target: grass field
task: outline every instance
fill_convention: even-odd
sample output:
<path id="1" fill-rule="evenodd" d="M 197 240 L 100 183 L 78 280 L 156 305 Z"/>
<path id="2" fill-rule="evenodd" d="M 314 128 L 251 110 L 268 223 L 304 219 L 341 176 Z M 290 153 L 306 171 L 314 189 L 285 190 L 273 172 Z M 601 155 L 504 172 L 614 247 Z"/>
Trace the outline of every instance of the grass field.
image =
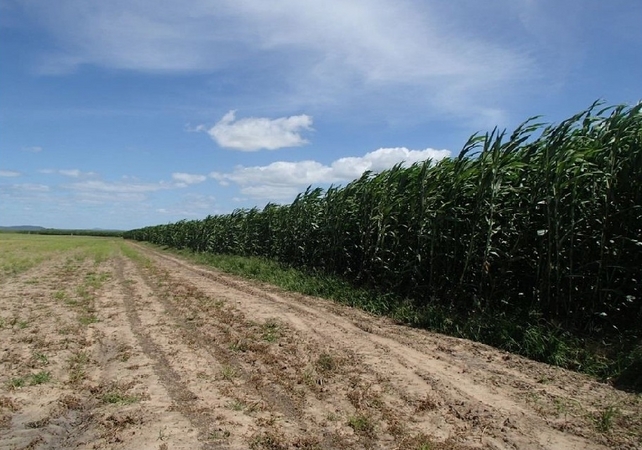
<path id="1" fill-rule="evenodd" d="M 0 233 L 0 279 L 20 273 L 33 267 L 48 259 L 52 258 L 63 253 L 71 254 L 80 259 L 90 256 L 97 262 L 103 260 L 115 251 L 117 240 L 112 238 L 100 238 L 85 236 L 51 236 L 30 234 Z"/>

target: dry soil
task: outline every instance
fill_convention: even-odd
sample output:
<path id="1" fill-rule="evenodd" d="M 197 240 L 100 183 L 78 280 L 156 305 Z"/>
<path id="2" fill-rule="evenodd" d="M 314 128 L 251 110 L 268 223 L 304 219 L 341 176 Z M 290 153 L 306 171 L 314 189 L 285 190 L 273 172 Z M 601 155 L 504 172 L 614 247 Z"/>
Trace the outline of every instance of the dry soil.
<path id="1" fill-rule="evenodd" d="M 128 242 L 118 251 L 100 262 L 71 253 L 57 254 L 21 274 L 0 278 L 0 448 L 163 449 L 464 449 L 631 449 L 642 448 L 642 403 L 641 396 L 618 391 L 589 377 L 521 358 L 481 344 L 414 329 L 324 300 L 293 294 L 196 265 L 166 253 Z"/>

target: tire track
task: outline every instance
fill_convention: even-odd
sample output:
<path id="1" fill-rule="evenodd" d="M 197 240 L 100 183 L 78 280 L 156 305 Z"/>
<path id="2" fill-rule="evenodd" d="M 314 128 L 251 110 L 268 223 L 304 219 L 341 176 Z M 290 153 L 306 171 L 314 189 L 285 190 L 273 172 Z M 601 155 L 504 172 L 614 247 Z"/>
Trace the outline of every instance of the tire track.
<path id="1" fill-rule="evenodd" d="M 165 351 L 151 336 L 144 328 L 136 306 L 136 300 L 140 300 L 140 296 L 132 285 L 125 277 L 125 268 L 135 272 L 135 266 L 129 262 L 121 259 L 116 265 L 116 274 L 118 282 L 125 293 L 124 304 L 130 328 L 147 357 L 152 361 L 154 371 L 167 391 L 175 405 L 176 410 L 186 417 L 199 433 L 199 440 L 205 441 L 210 428 L 212 418 L 194 408 L 193 404 L 198 398 L 187 386 L 185 382 L 173 368 L 172 363 Z M 200 448 L 204 449 L 227 448 L 211 443 L 203 442 Z"/>
<path id="2" fill-rule="evenodd" d="M 442 405 L 430 418 L 432 425 L 422 425 L 429 433 L 445 438 L 457 435 L 465 443 L 481 442 L 494 448 L 532 448 L 597 449 L 612 446 L 608 438 L 593 431 L 587 410 L 573 415 L 568 423 L 569 410 L 564 411 L 564 424 L 558 420 L 562 409 L 557 402 L 567 392 L 566 386 L 545 386 L 533 380 L 542 373 L 555 373 L 565 382 L 573 382 L 576 395 L 586 397 L 583 408 L 606 404 L 604 398 L 596 400 L 594 390 L 630 403 L 625 395 L 591 381 L 587 377 L 548 367 L 540 369 L 534 376 L 523 370 L 544 366 L 530 361 L 507 368 L 505 361 L 521 359 L 479 344 L 414 330 L 404 330 L 384 319 L 374 318 L 364 313 L 296 294 L 282 293 L 277 289 L 239 279 L 213 270 L 204 269 L 171 256 L 134 244 L 137 248 L 160 264 L 167 266 L 169 274 L 191 282 L 205 292 L 214 292 L 256 317 L 279 315 L 307 339 L 322 343 L 332 342 L 338 348 L 352 350 L 362 364 L 371 372 L 391 381 L 387 386 L 401 396 L 415 402 L 422 394 L 435 397 L 435 402 Z M 552 411 L 559 410 L 550 418 L 542 415 L 527 400 L 532 393 Z M 416 336 L 418 342 L 407 342 Z"/>
<path id="3" fill-rule="evenodd" d="M 244 313 L 231 306 L 211 307 L 212 303 L 220 303 L 220 295 L 205 296 L 181 279 L 148 265 L 142 277 L 158 302 L 162 304 L 174 321 L 182 339 L 209 356 L 223 369 L 230 366 L 237 370 L 235 383 L 219 389 L 222 396 L 228 397 L 228 403 L 240 402 L 251 405 L 252 422 L 245 434 L 251 442 L 279 440 L 301 446 L 316 444 L 326 439 L 338 445 L 346 442 L 341 435 L 331 430 L 313 431 L 316 427 L 315 420 L 309 413 L 309 404 L 314 401 L 315 389 L 309 390 L 300 376 L 309 360 L 309 355 L 318 353 L 315 348 L 309 347 L 302 349 L 300 339 L 275 321 L 274 325 L 279 328 L 278 343 L 268 344 L 261 335 L 263 325 L 246 318 Z M 321 409 L 325 415 L 333 414 L 334 410 L 324 405 Z M 247 349 L 230 350 L 241 341 Z M 275 319 L 270 317 L 268 323 Z"/>

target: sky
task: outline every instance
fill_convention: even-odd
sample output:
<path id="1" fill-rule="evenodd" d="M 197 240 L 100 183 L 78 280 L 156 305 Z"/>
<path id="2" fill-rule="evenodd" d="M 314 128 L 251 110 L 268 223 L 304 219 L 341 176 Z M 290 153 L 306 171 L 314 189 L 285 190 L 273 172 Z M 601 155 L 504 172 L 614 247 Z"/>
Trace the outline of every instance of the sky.
<path id="1" fill-rule="evenodd" d="M 638 0 L 320 0 L 152 0 L 0 0 L 0 226 L 35 225 L 56 228 L 89 228 L 128 229 L 228 213 L 238 208 L 264 207 L 268 202 L 289 203 L 308 186 L 345 185 L 367 170 L 377 172 L 398 164 L 456 156 L 472 133 L 512 128 L 536 114 L 554 124 L 601 100 L 608 104 L 637 104 L 642 98 L 642 2 Z"/>

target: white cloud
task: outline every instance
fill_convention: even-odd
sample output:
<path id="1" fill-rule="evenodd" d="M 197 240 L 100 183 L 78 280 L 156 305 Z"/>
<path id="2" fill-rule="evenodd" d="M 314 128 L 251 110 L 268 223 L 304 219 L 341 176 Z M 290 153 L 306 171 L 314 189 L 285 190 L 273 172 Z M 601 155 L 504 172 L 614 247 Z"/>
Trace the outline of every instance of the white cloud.
<path id="1" fill-rule="evenodd" d="M 57 174 L 72 178 L 81 178 L 96 177 L 98 174 L 92 171 L 88 172 L 84 172 L 78 169 L 62 169 L 58 170 L 52 169 L 41 169 L 37 172 L 44 174 Z"/>
<path id="2" fill-rule="evenodd" d="M 28 192 L 48 192 L 51 190 L 49 186 L 40 184 L 26 183 L 16 184 L 11 187 L 17 191 Z"/>
<path id="3" fill-rule="evenodd" d="M 143 193 L 159 191 L 159 190 L 172 188 L 172 186 L 166 183 L 131 183 L 109 182 L 98 180 L 89 180 L 70 184 L 68 188 L 75 191 L 88 192 L 130 193 Z"/>
<path id="4" fill-rule="evenodd" d="M 506 94 L 507 82 L 520 82 L 541 77 L 531 37 L 519 27 L 520 16 L 529 9 L 527 1 L 508 8 L 504 2 L 488 5 L 488 17 L 498 16 L 504 28 L 511 27 L 512 40 L 500 33 L 488 33 L 489 27 L 477 27 L 475 12 L 460 8 L 449 8 L 439 1 L 331 0 L 313 3 L 296 0 L 221 0 L 214 3 L 208 0 L 189 0 L 180 3 L 121 0 L 88 3 L 83 0 L 36 0 L 26 4 L 24 10 L 46 28 L 54 39 L 56 51 L 43 55 L 39 71 L 53 73 L 68 73 L 86 64 L 118 69 L 158 73 L 216 73 L 233 80 L 241 70 L 244 78 L 233 83 L 252 87 L 263 96 L 305 105 L 375 102 L 382 92 L 392 92 L 392 98 L 408 107 L 408 100 L 443 111 L 454 111 L 476 117 L 478 109 L 490 106 L 480 102 L 480 97 L 494 103 L 497 93 Z M 448 88 L 449 100 L 439 94 Z M 265 97 L 256 100 L 264 104 Z"/>
<path id="5" fill-rule="evenodd" d="M 69 170 L 60 170 L 57 172 L 65 176 L 76 178 L 80 176 L 81 175 L 81 171 L 77 169 L 73 169 Z"/>
<path id="6" fill-rule="evenodd" d="M 208 131 L 203 125 L 196 128 L 200 131 L 206 131 L 219 146 L 244 151 L 256 151 L 262 149 L 274 150 L 280 148 L 301 146 L 309 142 L 299 134 L 305 130 L 311 130 L 312 118 L 305 114 L 274 119 L 253 117 L 236 120 L 235 111 L 230 111 Z"/>
<path id="7" fill-rule="evenodd" d="M 34 153 L 38 153 L 42 151 L 43 150 L 42 147 L 38 146 L 29 146 L 31 147 L 26 147 L 22 148 L 22 151 Z"/>
<path id="8" fill-rule="evenodd" d="M 247 167 L 239 166 L 231 173 L 223 174 L 225 173 L 214 172 L 210 174 L 211 177 L 221 182 L 227 181 L 242 185 L 253 184 L 266 184 L 288 186 L 295 186 L 338 181 L 332 172 L 332 168 L 324 165 L 318 162 L 309 160 L 310 161 L 288 162 L 281 161 L 272 163 L 266 166 L 261 166 Z"/>
<path id="9" fill-rule="evenodd" d="M 16 171 L 8 170 L 0 170 L 0 177 L 17 177 L 21 176 L 21 173 Z"/>
<path id="10" fill-rule="evenodd" d="M 184 187 L 188 185 L 200 183 L 206 180 L 208 178 L 203 175 L 183 173 L 178 172 L 176 173 L 172 173 L 172 179 L 177 182 L 177 186 Z"/>
<path id="11" fill-rule="evenodd" d="M 191 193 L 183 195 L 180 202 L 169 206 L 158 208 L 157 207 L 156 212 L 163 214 L 175 216 L 179 218 L 190 217 L 202 217 L 209 214 L 216 214 L 220 212 L 215 209 L 216 204 L 216 200 L 213 196 Z"/>
<path id="12" fill-rule="evenodd" d="M 208 179 L 203 175 L 197 175 L 177 172 L 172 174 L 172 182 L 163 181 L 155 183 L 147 183 L 141 182 L 131 177 L 123 177 L 124 179 L 120 181 L 113 182 L 96 179 L 88 179 L 61 186 L 64 188 L 75 192 L 80 199 L 93 202 L 122 201 L 141 201 L 145 200 L 147 194 L 160 191 L 186 187 L 189 185 L 199 183 Z M 81 176 L 85 173 L 70 170 L 68 175 L 74 177 Z M 94 174 L 92 171 L 85 174 Z M 61 173 L 65 171 L 57 171 Z"/>
<path id="13" fill-rule="evenodd" d="M 123 202 L 143 202 L 146 198 L 145 194 L 134 192 L 104 192 L 86 191 L 76 192 L 76 199 L 82 203 L 93 204 L 118 203 Z"/>
<path id="14" fill-rule="evenodd" d="M 444 158 L 450 156 L 450 152 L 446 150 L 424 149 L 426 150 L 410 150 L 404 147 L 398 147 L 394 148 L 381 148 L 375 151 L 368 153 L 362 157 L 348 157 L 339 159 L 333 162 L 331 167 L 336 177 L 343 180 L 358 178 L 363 172 L 368 171 L 379 172 L 390 168 L 396 164 L 403 162 L 409 165 L 413 163 L 429 159 L 434 160 L 439 160 Z"/>
<path id="15" fill-rule="evenodd" d="M 449 156 L 450 152 L 446 150 L 427 149 L 423 150 L 411 150 L 404 147 L 382 148 L 368 153 L 361 157 L 347 157 L 336 160 L 329 165 L 325 165 L 319 162 L 310 160 L 295 162 L 275 162 L 265 166 L 258 166 L 248 167 L 238 166 L 231 173 L 212 172 L 209 176 L 223 184 L 233 183 L 239 186 L 241 193 L 250 197 L 279 200 L 292 198 L 303 188 L 309 185 L 314 185 L 347 182 L 359 177 L 366 171 L 378 172 L 390 168 L 399 163 L 411 164 L 429 159 L 436 161 Z"/>
<path id="16" fill-rule="evenodd" d="M 296 196 L 300 191 L 299 187 L 291 186 L 260 185 L 258 186 L 247 186 L 240 189 L 241 193 L 255 199 L 265 199 L 273 201 L 281 201 L 290 200 Z"/>
<path id="17" fill-rule="evenodd" d="M 92 177 L 98 175 L 94 172 L 82 172 L 81 170 L 77 169 L 65 169 L 63 170 L 58 170 L 57 172 L 62 175 L 69 177 L 75 178 L 86 177 Z"/>

